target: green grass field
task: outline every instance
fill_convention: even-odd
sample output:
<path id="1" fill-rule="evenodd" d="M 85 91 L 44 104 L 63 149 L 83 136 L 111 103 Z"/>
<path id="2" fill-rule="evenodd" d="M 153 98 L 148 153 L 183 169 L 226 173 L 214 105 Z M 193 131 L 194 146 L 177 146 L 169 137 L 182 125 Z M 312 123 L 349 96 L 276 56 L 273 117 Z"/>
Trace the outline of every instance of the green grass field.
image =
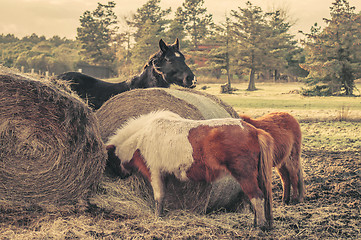
<path id="1" fill-rule="evenodd" d="M 305 86 L 301 83 L 256 83 L 257 91 L 246 91 L 247 83 L 240 83 L 232 84 L 232 88 L 237 89 L 231 94 L 220 94 L 220 84 L 214 84 L 200 83 L 195 90 L 204 91 L 217 96 L 227 103 L 234 107 L 237 112 L 256 117 L 274 111 L 286 111 L 296 116 L 300 121 L 305 120 L 346 120 L 361 121 L 361 97 L 305 97 L 297 93 Z M 357 84 L 358 89 L 361 89 L 361 83 Z M 202 90 L 205 86 L 207 90 Z M 360 94 L 357 90 L 355 94 Z"/>
<path id="2" fill-rule="evenodd" d="M 320 149 L 331 151 L 341 151 L 350 150 L 354 151 L 361 148 L 361 143 L 359 135 L 361 127 L 361 97 L 305 97 L 297 93 L 305 85 L 301 83 L 256 83 L 257 91 L 246 91 L 247 83 L 240 83 L 232 84 L 232 87 L 236 89 L 232 94 L 220 94 L 220 84 L 210 84 L 204 83 L 198 85 L 196 90 L 203 91 L 217 96 L 230 105 L 239 113 L 246 114 L 254 117 L 258 117 L 266 113 L 277 111 L 285 111 L 290 113 L 296 117 L 301 123 L 305 147 L 309 149 Z M 361 83 L 358 83 L 356 88 L 361 89 Z M 206 86 L 206 90 L 201 89 Z M 311 120 L 312 124 L 307 123 Z"/>

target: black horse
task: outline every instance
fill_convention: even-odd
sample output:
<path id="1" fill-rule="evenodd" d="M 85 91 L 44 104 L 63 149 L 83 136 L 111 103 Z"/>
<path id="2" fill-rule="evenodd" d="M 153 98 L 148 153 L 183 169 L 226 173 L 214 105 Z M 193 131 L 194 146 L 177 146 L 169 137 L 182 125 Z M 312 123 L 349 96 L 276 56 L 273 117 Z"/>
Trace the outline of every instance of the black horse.
<path id="1" fill-rule="evenodd" d="M 168 45 L 161 39 L 159 43 L 160 50 L 152 56 L 144 67 L 142 73 L 138 76 L 133 77 L 130 81 L 126 81 L 118 83 L 109 83 L 86 75 L 78 72 L 67 72 L 57 76 L 58 79 L 66 80 L 70 82 L 70 86 L 73 91 L 77 92 L 81 98 L 88 100 L 89 105 L 95 109 L 100 108 L 104 102 L 114 95 L 137 88 L 142 88 L 161 87 L 168 88 L 172 84 L 176 84 L 184 87 L 191 88 L 195 87 L 196 79 L 194 74 L 185 62 L 185 57 L 179 50 L 179 40 L 177 39 L 174 44 Z"/>

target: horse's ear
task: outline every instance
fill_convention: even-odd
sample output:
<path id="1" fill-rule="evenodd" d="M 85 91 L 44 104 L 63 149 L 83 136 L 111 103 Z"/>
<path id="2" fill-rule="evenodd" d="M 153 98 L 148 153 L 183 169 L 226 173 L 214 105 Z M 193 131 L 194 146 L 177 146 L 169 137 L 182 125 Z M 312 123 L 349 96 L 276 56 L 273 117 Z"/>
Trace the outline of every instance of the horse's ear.
<path id="1" fill-rule="evenodd" d="M 165 42 L 161 39 L 160 38 L 159 45 L 159 46 L 162 52 L 167 52 L 169 48 L 168 47 Z"/>
<path id="2" fill-rule="evenodd" d="M 176 48 L 176 50 L 179 50 L 179 40 L 177 37 L 174 43 L 174 44 Z"/>

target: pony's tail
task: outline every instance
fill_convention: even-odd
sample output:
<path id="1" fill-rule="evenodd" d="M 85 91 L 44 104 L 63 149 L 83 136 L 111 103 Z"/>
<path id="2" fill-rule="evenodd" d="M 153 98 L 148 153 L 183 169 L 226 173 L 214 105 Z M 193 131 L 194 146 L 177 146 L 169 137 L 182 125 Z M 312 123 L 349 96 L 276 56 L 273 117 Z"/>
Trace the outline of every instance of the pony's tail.
<path id="1" fill-rule="evenodd" d="M 273 161 L 274 145 L 274 141 L 270 134 L 261 129 L 257 129 L 258 133 L 258 138 L 260 149 L 260 159 L 258 171 L 259 179 L 259 186 L 262 190 L 264 195 L 265 200 L 264 203 L 265 215 L 267 222 L 269 228 L 272 228 L 273 221 L 272 206 L 272 167 Z"/>

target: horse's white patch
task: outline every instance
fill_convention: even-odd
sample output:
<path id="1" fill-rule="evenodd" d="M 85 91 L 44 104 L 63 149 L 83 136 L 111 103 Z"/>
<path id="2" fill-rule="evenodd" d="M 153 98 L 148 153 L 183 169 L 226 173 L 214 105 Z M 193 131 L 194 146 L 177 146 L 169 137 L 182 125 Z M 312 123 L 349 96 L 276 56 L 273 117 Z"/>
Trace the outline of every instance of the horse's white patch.
<path id="1" fill-rule="evenodd" d="M 175 52 L 175 56 L 177 57 L 181 57 L 181 54 L 179 52 Z"/>
<path id="2" fill-rule="evenodd" d="M 151 172 L 162 172 L 173 173 L 178 178 L 182 180 L 187 180 L 186 172 L 191 166 L 193 162 L 193 149 L 188 139 L 189 131 L 193 128 L 203 125 L 212 126 L 235 125 L 243 127 L 239 119 L 230 118 L 203 120 L 192 120 L 181 118 L 179 115 L 169 111 L 156 111 L 130 120 L 124 125 L 116 131 L 115 135 L 112 136 L 107 144 L 116 146 L 115 153 L 122 162 L 130 161 L 135 151 L 139 149 L 145 160 L 146 165 L 148 166 Z"/>

